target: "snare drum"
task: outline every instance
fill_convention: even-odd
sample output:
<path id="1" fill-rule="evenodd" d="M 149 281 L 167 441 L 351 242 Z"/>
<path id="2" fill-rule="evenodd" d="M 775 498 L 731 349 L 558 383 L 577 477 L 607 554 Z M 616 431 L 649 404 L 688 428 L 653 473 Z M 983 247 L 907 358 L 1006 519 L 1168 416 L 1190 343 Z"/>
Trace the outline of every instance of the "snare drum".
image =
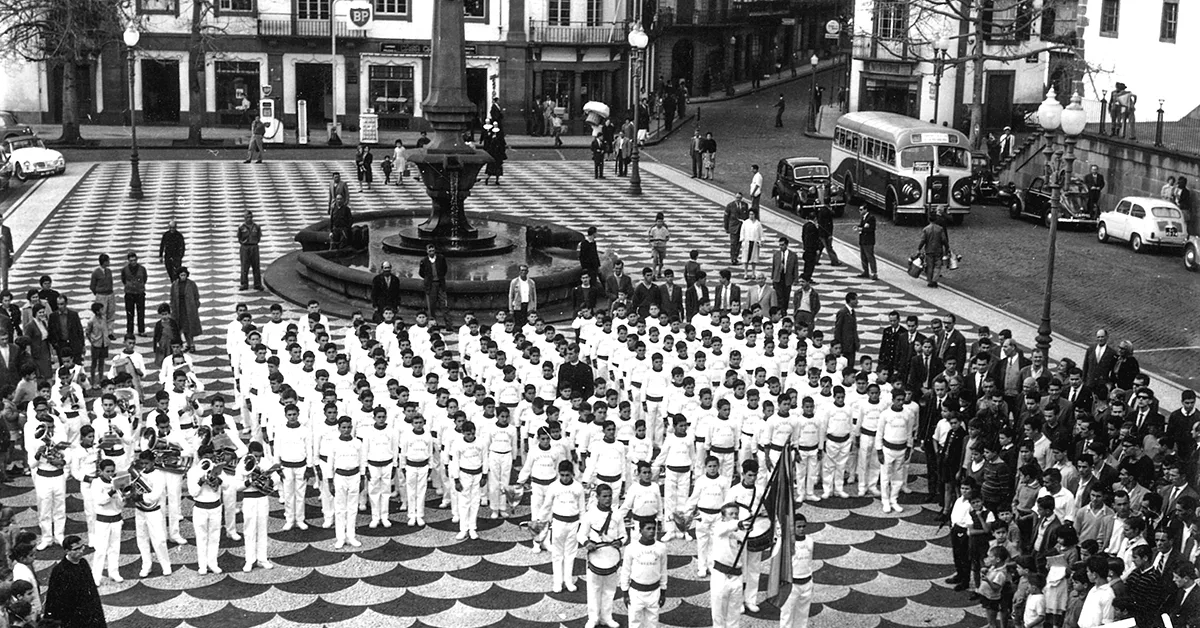
<path id="1" fill-rule="evenodd" d="M 619 548 L 610 545 L 603 545 L 588 554 L 588 568 L 594 573 L 601 576 L 607 576 L 615 574 L 619 567 L 621 556 Z"/>
<path id="2" fill-rule="evenodd" d="M 769 518 L 765 517 L 758 517 L 754 521 L 751 527 L 746 545 L 748 551 L 753 552 L 762 552 L 770 549 L 773 544 L 773 537 L 772 524 Z"/>

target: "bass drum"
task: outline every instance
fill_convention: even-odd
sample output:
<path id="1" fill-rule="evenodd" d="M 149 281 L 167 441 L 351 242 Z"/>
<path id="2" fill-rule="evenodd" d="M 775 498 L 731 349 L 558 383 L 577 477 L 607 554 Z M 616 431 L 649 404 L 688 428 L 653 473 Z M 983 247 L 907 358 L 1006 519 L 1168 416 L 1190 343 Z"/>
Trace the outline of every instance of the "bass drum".
<path id="1" fill-rule="evenodd" d="M 765 517 L 758 517 L 754 521 L 751 527 L 746 545 L 748 551 L 755 552 L 760 552 L 769 550 L 773 544 L 773 533 L 771 521 Z"/>
<path id="2" fill-rule="evenodd" d="M 588 569 L 599 576 L 606 576 L 615 574 L 619 568 L 621 556 L 619 548 L 610 545 L 605 545 L 596 549 L 588 554 Z"/>

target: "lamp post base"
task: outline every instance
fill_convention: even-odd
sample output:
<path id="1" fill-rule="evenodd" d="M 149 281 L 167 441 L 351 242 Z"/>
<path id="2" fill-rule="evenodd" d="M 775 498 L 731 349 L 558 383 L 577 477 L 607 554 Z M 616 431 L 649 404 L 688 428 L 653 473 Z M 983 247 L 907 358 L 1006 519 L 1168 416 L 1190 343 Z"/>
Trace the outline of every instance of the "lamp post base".
<path id="1" fill-rule="evenodd" d="M 628 193 L 632 196 L 638 196 L 642 195 L 642 190 L 639 164 L 640 160 L 640 151 L 635 150 L 631 155 L 631 160 L 630 183 Z"/>
<path id="2" fill-rule="evenodd" d="M 130 157 L 131 167 L 131 173 L 129 198 L 141 200 L 144 196 L 139 169 L 139 158 L 136 153 Z"/>

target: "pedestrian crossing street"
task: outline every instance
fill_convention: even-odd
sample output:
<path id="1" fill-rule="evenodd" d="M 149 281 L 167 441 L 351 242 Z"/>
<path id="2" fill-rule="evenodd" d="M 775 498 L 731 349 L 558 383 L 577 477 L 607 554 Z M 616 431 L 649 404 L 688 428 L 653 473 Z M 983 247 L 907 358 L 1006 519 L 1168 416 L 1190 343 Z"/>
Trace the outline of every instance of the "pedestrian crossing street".
<path id="1" fill-rule="evenodd" d="M 271 524 L 271 555 L 281 568 L 241 574 L 241 545 L 222 540 L 224 575 L 198 576 L 193 545 L 171 548 L 178 569 L 172 577 L 138 580 L 132 525 L 126 525 L 121 555 L 128 581 L 102 588 L 111 626 L 397 626 L 582 626 L 586 617 L 583 593 L 549 594 L 549 565 L 544 556 L 528 553 L 525 505 L 510 519 L 481 522 L 481 540 L 455 543 L 448 510 L 431 509 L 425 529 L 363 530 L 364 547 L 355 552 L 331 549 L 332 530 L 282 531 L 277 502 Z M 140 170 L 147 197 L 139 202 L 127 199 L 128 164 L 104 163 L 95 166 L 26 247 L 12 269 L 10 284 L 18 295 L 48 273 L 81 313 L 86 310 L 89 277 L 100 252 L 112 256 L 116 274 L 128 251 L 135 251 L 149 268 L 147 332 L 152 332 L 155 306 L 168 298 L 167 274 L 157 259 L 158 238 L 173 218 L 188 241 L 185 262 L 200 288 L 204 333 L 197 341 L 196 370 L 210 393 L 232 391 L 224 345 L 224 328 L 238 302 L 246 303 L 257 320 L 266 320 L 268 306 L 281 300 L 263 292 L 240 292 L 236 229 L 248 209 L 263 228 L 262 265 L 300 248 L 292 239 L 299 229 L 323 218 L 330 175 L 338 171 L 349 183 L 354 211 L 428 208 L 429 200 L 411 178 L 406 184 L 357 193 L 351 162 L 144 162 Z M 947 537 L 938 530 L 934 511 L 916 506 L 916 495 L 903 497 L 904 515 L 885 515 L 871 499 L 828 500 L 803 506 L 816 531 L 818 567 L 813 626 L 982 626 L 980 611 L 940 582 L 952 573 Z M 597 225 L 602 249 L 622 259 L 634 276 L 651 261 L 646 235 L 656 212 L 663 211 L 672 232 L 667 264 L 681 277 L 687 250 L 699 249 L 701 265 L 713 278 L 728 260 L 728 237 L 721 228 L 722 208 L 652 175 L 643 174 L 643 197 L 629 197 L 625 178 L 592 179 L 590 162 L 513 162 L 499 186 L 477 185 L 467 203 L 468 211 L 502 212 L 556 222 L 579 231 Z M 859 324 L 864 353 L 875 353 L 890 309 L 927 319 L 940 311 L 895 287 L 854 277 L 852 270 L 821 265 L 814 276 L 824 305 L 816 327 L 828 331 L 847 290 L 860 293 Z M 661 622 L 667 626 L 708 626 L 708 585 L 696 579 L 691 544 L 671 543 L 671 580 Z M 5 503 L 20 509 L 19 525 L 34 524 L 32 488 L 24 478 L 1 492 Z M 777 611 L 765 604 L 761 616 L 744 618 L 746 627 L 773 625 Z M 69 533 L 83 529 L 80 502 L 71 498 Z M 46 571 L 59 556 L 54 549 L 38 557 L 37 568 Z M 762 258 L 768 265 L 777 234 L 767 233 Z M 123 332 L 124 312 L 118 312 L 116 332 Z M 149 361 L 149 338 L 138 341 Z M 309 517 L 315 516 L 318 501 L 310 498 Z M 284 302 L 288 318 L 301 310 Z M 960 320 L 959 329 L 969 336 L 971 324 Z"/>

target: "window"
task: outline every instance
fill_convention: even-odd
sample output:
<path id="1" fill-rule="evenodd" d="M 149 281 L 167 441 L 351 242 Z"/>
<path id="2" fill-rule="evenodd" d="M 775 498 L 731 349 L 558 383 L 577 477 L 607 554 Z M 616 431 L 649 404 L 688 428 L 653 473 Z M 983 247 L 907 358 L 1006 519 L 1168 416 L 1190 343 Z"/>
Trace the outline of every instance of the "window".
<path id="1" fill-rule="evenodd" d="M 586 71 L 581 73 L 580 97 L 581 101 L 597 101 L 604 102 L 608 101 L 605 92 L 605 87 L 607 80 L 608 72 L 604 71 Z"/>
<path id="2" fill-rule="evenodd" d="M 216 105 L 217 109 L 223 111 L 249 111 L 255 108 L 260 92 L 260 66 L 258 61 L 215 61 L 214 68 L 217 100 Z"/>
<path id="3" fill-rule="evenodd" d="M 556 25 L 565 26 L 570 24 L 570 10 L 571 0 L 548 0 L 548 21 L 550 25 Z"/>
<path id="4" fill-rule="evenodd" d="M 329 20 L 330 16 L 330 0 L 295 0 L 296 4 L 296 19 L 325 20 Z"/>
<path id="5" fill-rule="evenodd" d="M 906 35 L 908 6 L 904 0 L 879 0 L 875 6 L 875 22 L 876 36 L 883 39 L 901 39 Z"/>
<path id="6" fill-rule="evenodd" d="M 902 168 L 908 169 L 912 169 L 917 162 L 928 162 L 931 166 L 934 159 L 934 147 L 927 145 L 907 148 L 901 151 L 900 155 L 901 159 L 900 164 Z"/>
<path id="7" fill-rule="evenodd" d="M 1162 13 L 1160 29 L 1160 41 L 1175 43 L 1178 24 L 1178 15 L 1179 5 L 1177 0 L 1164 0 L 1162 9 Z"/>
<path id="8" fill-rule="evenodd" d="M 566 108 L 569 118 L 574 92 L 574 71 L 545 70 L 543 74 L 543 91 L 553 98 L 557 106 Z"/>
<path id="9" fill-rule="evenodd" d="M 219 13 L 252 13 L 255 11 L 254 0 L 219 0 L 217 7 Z"/>
<path id="10" fill-rule="evenodd" d="M 409 0 L 374 0 L 374 4 L 375 14 L 382 17 L 405 16 L 409 14 Z"/>
<path id="11" fill-rule="evenodd" d="M 1116 212 L 1122 214 L 1129 214 L 1131 206 L 1131 202 L 1123 200 L 1118 205 L 1116 208 Z"/>
<path id="12" fill-rule="evenodd" d="M 473 19 L 486 20 L 487 16 L 487 0 L 464 0 L 464 15 L 469 19 Z"/>
<path id="13" fill-rule="evenodd" d="M 178 15 L 178 0 L 138 0 L 137 4 L 139 12 L 143 13 L 164 14 Z"/>
<path id="14" fill-rule="evenodd" d="M 586 17 L 588 26 L 597 26 L 602 25 L 603 19 L 603 4 L 602 0 L 587 0 L 587 15 Z"/>
<path id="15" fill-rule="evenodd" d="M 1100 25 L 1100 35 L 1105 36 L 1114 37 L 1118 36 L 1120 5 L 1120 0 L 1103 0 L 1101 8 Z"/>
<path id="16" fill-rule="evenodd" d="M 372 65 L 369 69 L 369 106 L 374 108 L 376 113 L 382 115 L 402 115 L 411 116 L 413 112 L 414 94 L 414 70 L 412 66 Z"/>
<path id="17" fill-rule="evenodd" d="M 1146 213 L 1145 209 L 1141 205 L 1133 204 L 1131 212 L 1131 217 L 1140 219 L 1145 217 Z"/>
<path id="18" fill-rule="evenodd" d="M 937 147 L 938 161 L 938 166 L 942 168 L 961 169 L 965 169 L 969 168 L 969 154 L 966 149 L 943 146 Z"/>

